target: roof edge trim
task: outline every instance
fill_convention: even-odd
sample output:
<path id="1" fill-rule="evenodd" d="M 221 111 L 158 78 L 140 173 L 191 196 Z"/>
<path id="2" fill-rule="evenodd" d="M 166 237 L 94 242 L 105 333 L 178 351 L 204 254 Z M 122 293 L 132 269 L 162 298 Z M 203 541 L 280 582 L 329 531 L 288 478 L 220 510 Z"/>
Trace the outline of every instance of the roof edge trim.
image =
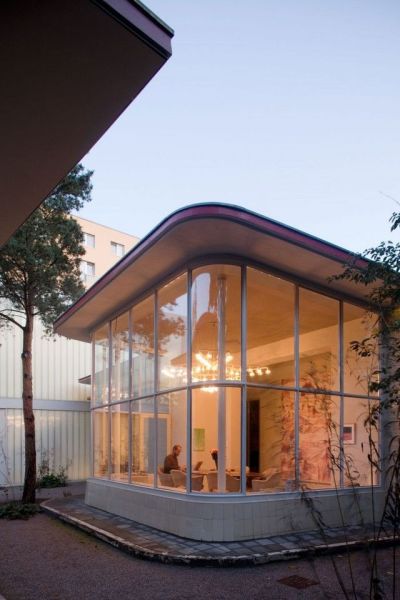
<path id="1" fill-rule="evenodd" d="M 169 58 L 172 53 L 171 44 L 171 40 L 174 35 L 174 31 L 170 28 L 144 5 L 136 0 L 90 0 L 96 5 L 126 28 L 143 40 L 147 44 L 165 58 Z"/>
<path id="2" fill-rule="evenodd" d="M 136 260 L 151 247 L 169 231 L 178 225 L 193 219 L 212 218 L 233 221 L 273 236 L 340 263 L 345 264 L 352 257 L 356 259 L 356 265 L 364 269 L 369 262 L 356 254 L 306 233 L 259 214 L 234 205 L 218 203 L 201 203 L 184 207 L 171 214 L 164 219 L 154 228 L 117 263 L 110 269 L 80 298 L 55 321 L 54 326 L 55 330 L 67 320 L 79 309 L 102 290 L 130 264 Z"/>

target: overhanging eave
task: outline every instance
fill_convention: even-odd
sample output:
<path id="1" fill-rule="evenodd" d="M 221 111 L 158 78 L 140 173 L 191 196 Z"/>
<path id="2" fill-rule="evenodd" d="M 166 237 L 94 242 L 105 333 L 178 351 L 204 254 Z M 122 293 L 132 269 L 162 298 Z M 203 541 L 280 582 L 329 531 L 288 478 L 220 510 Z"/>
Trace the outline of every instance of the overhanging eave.
<path id="1" fill-rule="evenodd" d="M 216 256 L 241 257 L 251 262 L 264 266 L 275 274 L 285 274 L 293 279 L 356 302 L 366 302 L 369 289 L 345 280 L 331 282 L 329 278 L 341 272 L 343 264 L 347 263 L 354 255 L 350 252 L 277 222 L 237 207 L 217 204 L 189 206 L 168 217 L 86 292 L 55 324 L 55 332 L 71 338 L 89 342 L 93 328 L 129 306 L 134 300 L 173 273 L 181 266 L 204 257 Z M 358 258 L 359 267 L 366 266 L 366 261 Z"/>

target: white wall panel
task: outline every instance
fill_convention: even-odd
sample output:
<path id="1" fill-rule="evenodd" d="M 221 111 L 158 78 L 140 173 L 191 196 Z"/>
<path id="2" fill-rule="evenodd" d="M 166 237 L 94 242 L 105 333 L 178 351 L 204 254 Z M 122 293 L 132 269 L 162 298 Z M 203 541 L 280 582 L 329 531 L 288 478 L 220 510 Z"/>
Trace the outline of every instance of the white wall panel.
<path id="1" fill-rule="evenodd" d="M 89 476 L 89 464 L 90 412 L 77 411 L 35 410 L 37 461 L 38 466 L 44 458 L 48 459 L 51 469 L 57 470 L 59 466 L 66 467 L 69 480 L 84 479 Z M 24 455 L 23 418 L 21 409 L 0 409 L 0 485 L 22 484 L 24 474 Z"/>
<path id="2" fill-rule="evenodd" d="M 21 397 L 22 393 L 21 358 L 22 346 L 22 333 L 20 328 L 13 326 L 0 328 L 0 397 Z"/>
<path id="3" fill-rule="evenodd" d="M 90 344 L 62 338 L 58 336 L 51 338 L 45 337 L 43 327 L 39 320 L 36 320 L 34 328 L 33 351 L 33 393 L 34 399 L 47 400 L 86 400 L 90 394 L 90 386 L 80 384 L 78 379 L 91 373 L 90 348 Z M 18 327 L 0 329 L 0 398 L 20 398 L 22 394 L 22 366 L 21 362 L 22 342 L 22 333 Z"/>

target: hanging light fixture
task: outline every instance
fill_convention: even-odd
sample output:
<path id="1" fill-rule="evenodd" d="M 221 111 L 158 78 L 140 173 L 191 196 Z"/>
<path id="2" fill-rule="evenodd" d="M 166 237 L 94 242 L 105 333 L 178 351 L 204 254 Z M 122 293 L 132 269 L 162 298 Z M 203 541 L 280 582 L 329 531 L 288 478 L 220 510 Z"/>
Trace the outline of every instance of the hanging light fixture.
<path id="1" fill-rule="evenodd" d="M 218 379 L 218 355 L 208 351 L 204 353 L 198 351 L 194 356 L 196 362 L 192 367 L 192 383 L 213 381 Z M 241 381 L 241 368 L 233 365 L 234 357 L 229 351 L 225 355 L 225 379 L 231 381 Z M 162 370 L 162 374 L 170 379 L 179 380 L 183 384 L 187 384 L 186 369 L 183 367 L 166 366 Z M 249 366 L 246 371 L 250 378 L 255 378 L 265 376 L 269 376 L 271 373 L 269 366 Z M 201 387 L 201 389 L 210 393 L 214 392 L 218 389 L 214 386 Z"/>

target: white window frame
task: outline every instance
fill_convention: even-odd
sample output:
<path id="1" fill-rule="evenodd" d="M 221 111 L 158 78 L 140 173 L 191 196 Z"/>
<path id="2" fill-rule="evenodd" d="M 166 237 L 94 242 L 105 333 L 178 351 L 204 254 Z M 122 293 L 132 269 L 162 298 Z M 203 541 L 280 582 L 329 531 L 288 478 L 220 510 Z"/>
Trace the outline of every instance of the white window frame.
<path id="1" fill-rule="evenodd" d="M 95 235 L 87 232 L 83 232 L 84 239 L 83 242 L 85 246 L 95 248 Z"/>
<path id="2" fill-rule="evenodd" d="M 111 241 L 110 243 L 111 247 L 111 251 L 119 258 L 123 257 L 125 254 L 125 245 L 117 242 Z"/>

